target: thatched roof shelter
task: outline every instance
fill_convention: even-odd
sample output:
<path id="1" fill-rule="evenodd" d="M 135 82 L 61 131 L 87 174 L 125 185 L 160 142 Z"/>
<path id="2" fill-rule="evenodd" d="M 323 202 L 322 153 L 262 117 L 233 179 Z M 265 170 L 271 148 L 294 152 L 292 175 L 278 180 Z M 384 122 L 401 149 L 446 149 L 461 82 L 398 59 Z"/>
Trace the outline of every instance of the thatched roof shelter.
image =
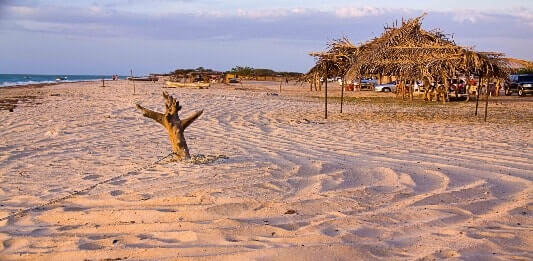
<path id="1" fill-rule="evenodd" d="M 346 73 L 350 68 L 353 62 L 351 58 L 355 57 L 355 51 L 357 51 L 357 47 L 346 38 L 344 36 L 343 38 L 334 40 L 328 43 L 328 47 L 327 51 L 321 52 L 313 52 L 309 54 L 314 57 L 315 57 L 316 61 L 315 65 L 303 76 L 305 80 L 311 79 L 315 75 L 331 77 L 344 77 Z"/>
<path id="2" fill-rule="evenodd" d="M 518 72 L 522 70 L 531 71 L 533 71 L 533 62 L 531 61 L 524 60 L 515 58 L 511 58 L 505 57 L 507 58 L 503 58 L 507 63 L 508 64 L 511 71 L 514 72 Z"/>
<path id="3" fill-rule="evenodd" d="M 406 88 L 406 80 L 423 80 L 425 87 L 431 86 L 430 82 L 443 82 L 445 86 L 439 85 L 434 85 L 437 92 L 437 101 L 441 95 L 444 103 L 448 96 L 448 88 L 449 80 L 461 75 L 476 76 L 491 79 L 497 78 L 502 79 L 507 77 L 510 71 L 508 60 L 503 59 L 502 53 L 477 52 L 470 48 L 460 46 L 438 30 L 426 31 L 421 28 L 421 22 L 425 14 L 419 17 L 405 21 L 402 20 L 401 26 L 386 27 L 382 35 L 358 46 L 354 46 L 345 38 L 330 42 L 328 51 L 317 53 L 311 53 L 316 59 L 316 63 L 302 80 L 317 80 L 317 75 L 324 77 L 340 76 L 347 80 L 352 80 L 370 75 L 395 76 L 401 80 L 400 89 L 404 97 Z M 425 99 L 432 100 L 428 87 L 426 88 Z M 409 97 L 413 100 L 413 86 L 409 86 Z M 485 121 L 488 103 L 488 90 L 486 94 Z M 479 92 L 477 90 L 476 109 L 476 116 L 478 106 Z M 326 119 L 327 117 L 327 98 L 326 99 Z M 342 95 L 341 97 L 341 113 L 342 111 Z M 325 96 L 327 97 L 327 86 Z"/>
<path id="4" fill-rule="evenodd" d="M 354 78 L 372 74 L 398 76 L 405 79 L 420 79 L 425 76 L 435 79 L 444 77 L 451 78 L 458 74 L 477 75 L 500 78 L 506 77 L 508 73 L 505 61 L 501 59 L 502 54 L 476 52 L 469 48 L 458 46 L 444 34 L 437 30 L 426 31 L 421 28 L 422 16 L 401 23 L 400 27 L 388 27 L 381 36 L 357 47 L 357 51 L 352 51 L 356 56 L 352 58 L 352 64 L 347 73 L 347 78 Z"/>

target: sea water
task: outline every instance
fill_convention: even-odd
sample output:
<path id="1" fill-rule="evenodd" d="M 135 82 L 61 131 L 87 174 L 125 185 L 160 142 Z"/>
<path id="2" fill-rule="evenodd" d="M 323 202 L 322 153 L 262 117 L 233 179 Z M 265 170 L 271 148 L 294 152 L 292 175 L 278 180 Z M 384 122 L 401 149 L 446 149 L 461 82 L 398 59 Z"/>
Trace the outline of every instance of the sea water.
<path id="1" fill-rule="evenodd" d="M 68 82 L 91 81 L 95 81 L 103 79 L 111 80 L 112 76 L 110 75 L 50 75 L 28 74 L 0 74 L 0 87 L 9 86 L 19 85 L 38 84 L 45 83 Z"/>

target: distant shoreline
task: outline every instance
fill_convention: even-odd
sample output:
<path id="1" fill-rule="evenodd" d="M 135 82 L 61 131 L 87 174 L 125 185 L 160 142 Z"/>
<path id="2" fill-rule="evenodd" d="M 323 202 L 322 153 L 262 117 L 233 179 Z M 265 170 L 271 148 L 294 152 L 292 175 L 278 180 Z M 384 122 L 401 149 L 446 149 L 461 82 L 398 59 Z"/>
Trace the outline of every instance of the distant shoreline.
<path id="1" fill-rule="evenodd" d="M 0 88 L 10 87 L 17 86 L 41 86 L 44 84 L 71 83 L 80 82 L 95 81 L 99 81 L 103 79 L 108 80 L 112 80 L 113 75 L 48 75 L 26 74 L 0 74 Z M 126 76 L 121 76 L 124 78 Z"/>
<path id="2" fill-rule="evenodd" d="M 2 89 L 6 89 L 23 88 L 39 88 L 47 86 L 51 86 L 61 84 L 61 82 L 58 82 L 54 83 L 40 83 L 24 84 L 12 85 L 0 87 L 0 91 Z"/>
<path id="3" fill-rule="evenodd" d="M 27 84 L 21 84 L 4 86 L 0 87 L 0 90 L 4 89 L 23 88 L 39 88 L 47 86 L 52 86 L 62 84 L 74 83 L 91 82 L 97 82 L 102 80 L 100 79 L 96 79 L 94 80 L 81 80 L 77 81 L 57 82 L 35 83 Z M 110 79 L 109 79 L 104 80 L 107 81 L 114 81 Z M 123 80 L 125 79 L 121 79 L 119 80 L 115 80 L 115 82 L 118 81 Z"/>

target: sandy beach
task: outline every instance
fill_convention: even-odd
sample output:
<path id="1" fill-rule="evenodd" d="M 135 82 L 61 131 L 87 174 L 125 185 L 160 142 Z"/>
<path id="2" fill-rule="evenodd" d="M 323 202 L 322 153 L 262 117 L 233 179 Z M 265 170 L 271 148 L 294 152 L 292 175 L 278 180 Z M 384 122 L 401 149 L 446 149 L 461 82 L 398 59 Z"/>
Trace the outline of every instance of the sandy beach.
<path id="1" fill-rule="evenodd" d="M 142 116 L 135 108 L 135 103 L 162 112 L 164 107 L 161 84 L 136 83 L 136 95 L 127 81 L 112 81 L 102 88 L 99 82 L 68 83 L 34 88 L 0 88 L 0 100 L 20 98 L 12 112 L 0 109 L 0 219 L 0 260 L 393 260 L 438 259 L 493 260 L 532 260 L 533 254 L 533 98 L 498 97 L 490 102 L 488 123 L 483 122 L 484 103 L 480 103 L 480 115 L 474 117 L 475 102 L 454 102 L 449 105 L 400 102 L 391 95 L 368 92 L 348 92 L 343 114 L 339 113 L 339 87 L 332 87 L 329 119 L 324 120 L 322 94 L 308 91 L 308 86 L 284 85 L 279 94 L 279 83 L 246 82 L 232 85 L 218 84 L 209 89 L 164 89 L 181 101 L 183 117 L 203 108 L 204 114 L 185 131 L 191 154 L 206 161 L 171 162 L 165 158 L 171 151 L 166 132 L 161 126 Z M 9 215 L 37 206 L 42 206 L 17 216 Z"/>

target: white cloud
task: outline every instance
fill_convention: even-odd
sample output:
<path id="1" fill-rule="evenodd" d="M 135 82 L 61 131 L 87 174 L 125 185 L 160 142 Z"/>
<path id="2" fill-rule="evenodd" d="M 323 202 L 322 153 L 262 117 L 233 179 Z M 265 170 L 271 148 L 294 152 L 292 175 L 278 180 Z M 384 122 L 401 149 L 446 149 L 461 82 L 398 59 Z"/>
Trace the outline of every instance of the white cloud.
<path id="1" fill-rule="evenodd" d="M 483 13 L 478 11 L 465 9 L 466 10 L 454 10 L 452 14 L 453 14 L 453 16 L 452 20 L 461 23 L 467 22 L 474 23 L 484 20 L 488 18 L 488 16 Z"/>
<path id="2" fill-rule="evenodd" d="M 533 10 L 528 8 L 522 8 L 514 10 L 517 13 L 515 13 L 518 18 L 522 20 L 526 24 L 530 27 L 533 28 Z"/>
<path id="3" fill-rule="evenodd" d="M 281 8 L 276 9 L 269 9 L 253 10 L 237 9 L 236 16 L 243 17 L 253 19 L 272 19 L 294 15 L 304 15 L 316 12 L 315 10 L 302 8 L 293 8 L 289 9 Z"/>
<path id="4" fill-rule="evenodd" d="M 90 59 L 110 50 L 109 43 L 113 43 L 115 49 L 125 50 L 110 61 L 122 61 L 123 57 L 131 57 L 131 63 L 137 62 L 159 64 L 163 61 L 173 64 L 177 61 L 197 66 L 215 63 L 222 67 L 238 64 L 251 65 L 258 60 L 273 66 L 286 65 L 288 70 L 307 70 L 312 60 L 306 53 L 313 50 L 320 50 L 328 40 L 346 36 L 355 43 L 362 42 L 380 34 L 386 22 L 422 15 L 425 10 L 402 8 L 357 7 L 349 6 L 318 8 L 296 8 L 292 7 L 263 9 L 259 7 L 235 9 L 199 8 L 175 8 L 178 2 L 161 3 L 170 8 L 134 9 L 125 9 L 119 5 L 67 5 L 57 0 L 54 5 L 49 2 L 40 5 L 22 4 L 4 6 L 0 15 L 0 33 L 3 37 L 0 46 L 11 46 L 13 52 L 6 52 L 7 59 L 0 60 L 0 67 L 11 68 L 13 63 L 6 62 L 16 60 L 26 52 L 29 60 L 44 60 L 43 55 L 55 51 L 62 56 L 65 50 L 75 53 L 83 46 L 88 49 L 86 59 Z M 432 11 L 423 20 L 424 29 L 441 28 L 445 33 L 454 33 L 454 38 L 458 43 L 486 50 L 504 52 L 511 56 L 532 59 L 530 49 L 533 44 L 533 11 L 530 7 L 521 9 L 475 11 L 471 10 Z M 148 52 L 157 52 L 161 54 L 158 59 L 148 58 Z M 87 67 L 95 67 L 95 63 L 87 63 Z M 20 63 L 22 69 L 28 64 Z M 47 43 L 43 42 L 43 38 L 49 39 Z M 26 44 L 21 46 L 22 38 Z M 114 0 L 118 2 L 129 0 Z"/>
<path id="5" fill-rule="evenodd" d="M 54 33 L 77 36 L 106 37 L 110 35 L 151 39 L 190 40 L 213 39 L 211 40 L 274 39 L 309 40 L 324 42 L 345 35 L 352 38 L 354 42 L 364 41 L 381 33 L 384 24 L 392 20 L 417 16 L 424 11 L 404 8 L 381 8 L 368 6 L 360 7 L 340 7 L 329 11 L 309 8 L 299 8 L 216 10 L 202 10 L 179 13 L 165 10 L 154 13 L 135 13 L 109 8 L 95 7 L 87 8 L 59 6 L 8 6 L 0 23 L 0 29 L 35 32 Z M 430 29 L 437 27 L 460 38 L 464 36 L 473 37 L 511 37 L 531 39 L 531 30 L 524 32 L 523 27 L 533 29 L 533 13 L 529 8 L 511 10 L 478 11 L 470 10 L 458 10 L 438 12 L 430 12 L 425 18 L 423 27 Z"/>
<path id="6" fill-rule="evenodd" d="M 366 7 L 342 7 L 335 10 L 335 14 L 337 17 L 344 18 L 353 18 L 369 16 L 374 16 L 384 14 L 392 10 L 389 9 L 373 7 L 369 6 L 364 6 Z"/>
<path id="7" fill-rule="evenodd" d="M 499 20 L 502 22 L 510 23 L 514 20 L 518 23 L 522 23 L 530 27 L 533 27 L 533 10 L 529 8 L 525 7 L 526 8 L 518 8 L 495 10 L 487 10 L 481 11 L 470 9 L 459 9 L 451 11 L 452 16 L 452 20 L 459 23 L 469 23 L 473 24 L 480 23 L 486 23 L 492 21 Z"/>
<path id="8" fill-rule="evenodd" d="M 5 11 L 6 12 L 14 15 L 23 16 L 27 16 L 34 15 L 38 10 L 35 8 L 24 6 L 8 6 Z"/>

